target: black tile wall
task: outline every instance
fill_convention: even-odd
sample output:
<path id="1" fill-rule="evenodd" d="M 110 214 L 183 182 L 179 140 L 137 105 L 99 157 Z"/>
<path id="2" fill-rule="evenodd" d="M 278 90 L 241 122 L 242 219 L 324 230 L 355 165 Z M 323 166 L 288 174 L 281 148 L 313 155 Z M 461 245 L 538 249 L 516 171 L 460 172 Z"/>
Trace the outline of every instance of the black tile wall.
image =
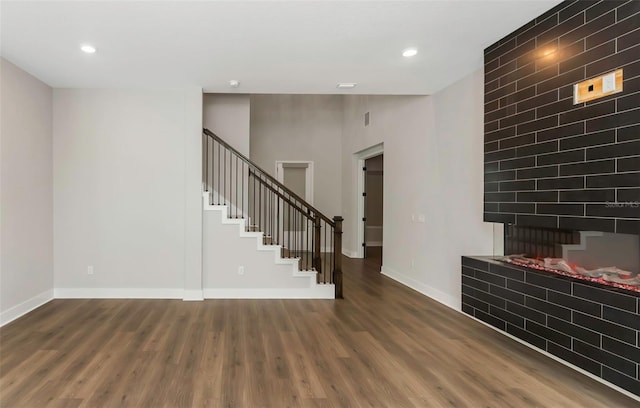
<path id="1" fill-rule="evenodd" d="M 640 234 L 640 208 L 638 197 L 626 192 L 640 189 L 640 29 L 640 7 L 637 1 L 565 1 L 491 46 L 485 50 L 485 220 L 533 227 L 604 231 Z M 619 68 L 624 70 L 623 92 L 586 103 L 573 104 L 573 84 Z"/>
<path id="2" fill-rule="evenodd" d="M 558 357 L 632 393 L 640 396 L 640 295 L 636 293 L 602 286 L 562 276 L 505 264 L 485 258 L 462 257 L 463 278 L 462 285 L 462 311 L 477 318 L 534 346 Z"/>

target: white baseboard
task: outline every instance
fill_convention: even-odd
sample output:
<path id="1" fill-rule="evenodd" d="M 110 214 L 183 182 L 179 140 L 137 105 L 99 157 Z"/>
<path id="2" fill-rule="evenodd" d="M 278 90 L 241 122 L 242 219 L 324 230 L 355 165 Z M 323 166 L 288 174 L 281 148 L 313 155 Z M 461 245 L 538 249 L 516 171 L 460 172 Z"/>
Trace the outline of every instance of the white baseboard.
<path id="1" fill-rule="evenodd" d="M 128 298 L 135 299 L 183 299 L 185 293 L 184 289 L 170 288 L 54 288 L 54 298 L 71 299 L 89 299 L 93 298 L 100 299 L 107 299 L 111 298 L 116 299 Z"/>
<path id="2" fill-rule="evenodd" d="M 450 295 L 422 283 L 412 278 L 397 272 L 383 265 L 381 271 L 382 274 L 431 298 L 446 306 L 456 310 L 460 310 L 460 300 Z"/>
<path id="3" fill-rule="evenodd" d="M 335 286 L 332 284 L 323 284 L 308 288 L 206 288 L 203 290 L 205 299 L 335 299 Z"/>
<path id="4" fill-rule="evenodd" d="M 456 310 L 466 317 L 476 321 L 487 327 L 524 345 L 531 349 L 540 353 L 566 366 L 587 376 L 637 401 L 640 401 L 640 396 L 636 395 L 589 372 L 539 348 L 522 340 L 483 321 L 465 313 L 460 310 Z"/>
<path id="5" fill-rule="evenodd" d="M 27 300 L 0 313 L 0 327 L 1 327 L 24 315 L 54 299 L 54 291 L 50 289 L 35 296 Z"/>
<path id="6" fill-rule="evenodd" d="M 346 249 L 343 248 L 342 250 L 342 254 L 350 258 L 358 258 L 358 253 L 354 251 L 350 251 Z"/>
<path id="7" fill-rule="evenodd" d="M 183 295 L 183 300 L 186 301 L 202 301 L 204 300 L 203 291 L 202 289 L 196 290 L 191 290 L 185 289 Z"/>
<path id="8" fill-rule="evenodd" d="M 192 290 L 155 288 L 151 289 L 139 288 L 58 288 L 54 290 L 55 298 L 64 298 L 71 299 L 76 298 L 88 299 L 92 298 L 101 299 L 109 298 L 118 299 L 126 298 L 137 299 L 182 299 L 186 301 L 195 301 L 209 299 L 334 299 L 335 289 L 334 285 L 327 284 L 307 288 L 210 288 L 202 290 Z"/>

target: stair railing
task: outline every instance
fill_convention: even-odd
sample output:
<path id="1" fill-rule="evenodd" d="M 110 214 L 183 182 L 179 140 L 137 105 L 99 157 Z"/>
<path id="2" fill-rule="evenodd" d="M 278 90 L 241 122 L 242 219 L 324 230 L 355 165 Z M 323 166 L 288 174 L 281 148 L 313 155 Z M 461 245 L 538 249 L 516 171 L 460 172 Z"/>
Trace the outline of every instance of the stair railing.
<path id="1" fill-rule="evenodd" d="M 203 129 L 203 190 L 209 193 L 209 205 L 227 205 L 230 218 L 243 218 L 247 220 L 247 231 L 262 231 L 264 244 L 280 245 L 282 258 L 298 258 L 301 270 L 317 271 L 317 283 L 335 284 L 335 298 L 343 298 L 341 249 L 342 245 L 342 217 L 338 216 L 330 219 L 257 165 L 208 129 Z"/>

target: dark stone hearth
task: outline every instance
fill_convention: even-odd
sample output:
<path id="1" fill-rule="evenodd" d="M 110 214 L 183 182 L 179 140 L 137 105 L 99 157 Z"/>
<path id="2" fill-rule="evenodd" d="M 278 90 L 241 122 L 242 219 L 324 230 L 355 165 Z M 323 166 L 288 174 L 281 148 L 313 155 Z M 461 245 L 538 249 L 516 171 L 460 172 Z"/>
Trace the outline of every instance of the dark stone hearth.
<path id="1" fill-rule="evenodd" d="M 462 257 L 463 273 L 462 294 L 462 309 L 464 313 L 471 315 L 536 347 L 554 355 L 632 393 L 640 396 L 640 293 L 603 286 L 541 271 L 530 271 L 523 267 L 505 264 L 488 258 Z"/>

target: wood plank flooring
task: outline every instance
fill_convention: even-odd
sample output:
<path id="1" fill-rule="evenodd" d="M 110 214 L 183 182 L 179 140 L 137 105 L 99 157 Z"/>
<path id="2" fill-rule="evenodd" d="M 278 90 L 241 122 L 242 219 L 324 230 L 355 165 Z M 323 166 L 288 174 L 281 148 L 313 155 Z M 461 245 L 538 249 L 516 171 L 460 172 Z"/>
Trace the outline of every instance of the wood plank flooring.
<path id="1" fill-rule="evenodd" d="M 375 260 L 344 260 L 345 300 L 208 300 L 200 303 L 175 300 L 55 300 L 0 329 L 0 407 L 320 407 L 636 407 L 640 404 L 505 337 L 500 334 L 379 274 Z"/>

